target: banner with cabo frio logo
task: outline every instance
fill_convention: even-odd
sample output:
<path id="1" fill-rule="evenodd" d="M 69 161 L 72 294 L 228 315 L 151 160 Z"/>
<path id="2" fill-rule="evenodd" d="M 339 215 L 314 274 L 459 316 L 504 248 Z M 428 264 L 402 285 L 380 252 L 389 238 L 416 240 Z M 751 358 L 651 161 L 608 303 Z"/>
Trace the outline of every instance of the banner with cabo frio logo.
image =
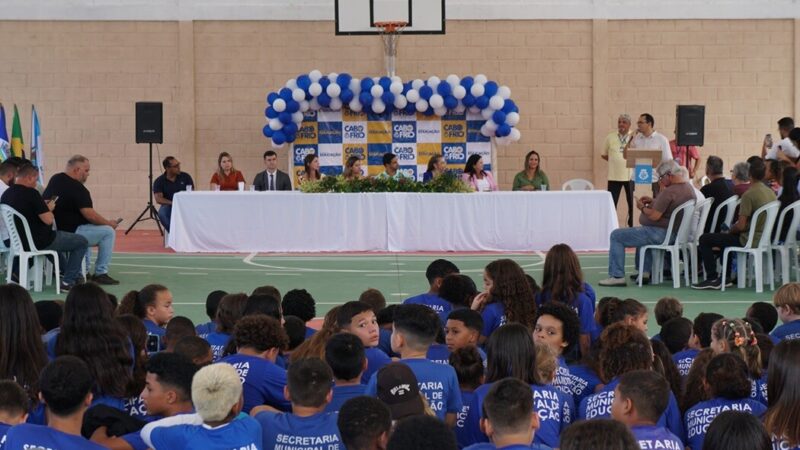
<path id="1" fill-rule="evenodd" d="M 473 154 L 481 154 L 485 170 L 491 170 L 492 154 L 492 143 L 489 137 L 482 135 L 480 129 L 485 122 L 480 114 L 462 113 L 452 113 L 442 116 L 394 112 L 387 114 L 358 113 L 345 108 L 339 111 L 323 110 L 306 112 L 293 145 L 292 170 L 296 187 L 299 176 L 304 174 L 304 158 L 309 154 L 316 154 L 319 159 L 321 172 L 327 176 L 336 176 L 343 172 L 345 162 L 352 155 L 362 156 L 362 170 L 365 175 L 374 176 L 384 171 L 382 160 L 384 154 L 390 152 L 397 155 L 401 171 L 408 177 L 421 181 L 430 158 L 435 155 L 442 155 L 446 161 L 448 170 L 461 173 L 469 156 Z"/>

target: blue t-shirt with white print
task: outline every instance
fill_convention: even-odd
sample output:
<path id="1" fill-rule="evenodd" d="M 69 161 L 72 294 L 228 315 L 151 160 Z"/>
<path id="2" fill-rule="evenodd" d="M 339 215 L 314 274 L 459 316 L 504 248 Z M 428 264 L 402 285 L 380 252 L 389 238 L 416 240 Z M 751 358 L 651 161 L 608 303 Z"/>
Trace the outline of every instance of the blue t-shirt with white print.
<path id="1" fill-rule="evenodd" d="M 428 293 L 424 293 L 408 298 L 403 301 L 403 305 L 413 304 L 426 306 L 436 312 L 440 319 L 441 325 L 444 326 L 450 313 L 453 309 L 453 305 L 451 303 L 435 294 Z"/>
<path id="2" fill-rule="evenodd" d="M 459 448 L 467 447 L 469 441 L 466 432 L 466 420 L 472 400 L 474 396 L 474 391 L 461 390 L 462 404 L 462 410 L 456 414 L 456 422 L 453 430 L 456 436 Z"/>
<path id="3" fill-rule="evenodd" d="M 65 433 L 43 425 L 26 424 L 15 425 L 7 431 L 5 444 L 3 448 L 8 450 L 29 449 L 86 450 L 101 450 L 105 448 L 80 436 Z"/>
<path id="4" fill-rule="evenodd" d="M 680 374 L 682 378 L 687 377 L 693 363 L 696 357 L 699 353 L 699 350 L 695 349 L 688 349 L 676 353 L 672 355 L 673 362 L 675 363 Z"/>
<path id="5" fill-rule="evenodd" d="M 558 364 L 552 385 L 561 392 L 574 397 L 573 380 L 570 374 L 570 370 L 564 358 L 561 355 L 558 359 Z"/>
<path id="6" fill-rule="evenodd" d="M 150 439 L 155 449 L 184 449 L 188 450 L 223 449 L 252 450 L 262 450 L 262 437 L 261 426 L 256 420 L 250 417 L 240 417 L 235 420 L 213 428 L 206 425 L 184 425 L 166 426 L 153 429 L 150 435 Z"/>
<path id="7" fill-rule="evenodd" d="M 680 439 L 667 429 L 663 427 L 650 425 L 632 426 L 631 431 L 640 448 L 644 450 L 649 449 L 678 450 L 684 450 L 685 447 Z M 701 450 L 701 448 L 696 449 Z"/>
<path id="8" fill-rule="evenodd" d="M 352 398 L 365 395 L 366 386 L 362 384 L 354 385 L 334 386 L 332 390 L 332 399 L 323 412 L 329 413 L 338 412 L 346 401 Z"/>
<path id="9" fill-rule="evenodd" d="M 499 300 L 492 303 L 488 304 L 481 313 L 484 325 L 483 327 L 482 336 L 489 337 L 493 331 L 506 323 L 507 319 L 504 308 L 504 305 Z"/>
<path id="10" fill-rule="evenodd" d="M 226 356 L 221 361 L 232 365 L 237 372 L 243 385 L 243 393 L 244 401 L 243 412 L 248 413 L 253 407 L 266 404 L 283 411 L 291 411 L 291 403 L 284 398 L 284 388 L 287 384 L 286 371 L 269 361 L 261 357 L 239 354 Z"/>
<path id="11" fill-rule="evenodd" d="M 212 354 L 212 362 L 216 363 L 220 361 L 224 352 L 224 350 L 228 343 L 232 335 L 225 333 L 218 332 L 214 332 L 205 336 L 204 338 L 209 344 L 211 348 Z"/>
<path id="12" fill-rule="evenodd" d="M 361 382 L 365 384 L 369 381 L 373 374 L 374 374 L 384 366 L 392 362 L 391 358 L 385 353 L 376 347 L 371 347 L 369 348 L 365 348 L 365 355 L 367 362 L 367 367 L 362 376 Z"/>
<path id="13" fill-rule="evenodd" d="M 766 406 L 754 400 L 745 398 L 739 399 L 714 398 L 710 400 L 704 401 L 688 409 L 684 417 L 684 422 L 687 435 L 687 446 L 694 450 L 702 450 L 703 446 L 703 442 L 710 424 L 718 415 L 725 411 L 732 411 L 747 412 L 760 419 L 766 411 Z"/>
<path id="14" fill-rule="evenodd" d="M 594 314 L 595 310 L 593 302 L 587 291 L 577 293 L 576 297 L 571 301 L 563 301 L 562 303 L 568 306 L 578 315 L 580 323 L 580 334 L 590 334 L 595 328 Z M 559 301 L 551 299 L 551 292 L 541 292 L 536 295 L 536 301 L 538 307 L 550 301 Z"/>
<path id="15" fill-rule="evenodd" d="M 344 449 L 337 424 L 338 414 L 328 413 L 319 413 L 306 417 L 302 417 L 289 413 L 261 412 L 254 417 L 260 423 L 262 430 L 262 446 L 263 450 L 272 449 L 313 450 L 321 449 L 330 450 Z"/>
<path id="16" fill-rule="evenodd" d="M 11 425 L 0 422 L 0 450 L 4 449 L 5 440 L 6 442 L 6 435 L 8 431 L 11 427 Z"/>
<path id="17" fill-rule="evenodd" d="M 491 443 L 478 443 L 467 447 L 463 450 L 552 450 L 551 447 L 533 443 L 530 445 L 514 444 L 502 447 L 497 447 Z"/>
<path id="18" fill-rule="evenodd" d="M 602 382 L 596 372 L 588 366 L 584 364 L 569 365 L 570 377 L 572 380 L 572 388 L 574 400 L 576 405 L 580 405 L 583 399 L 595 393 L 595 388 L 602 383 Z"/>
<path id="19" fill-rule="evenodd" d="M 210 321 L 205 323 L 197 325 L 195 328 L 196 334 L 200 337 L 204 339 L 206 335 L 215 332 L 217 325 L 215 321 Z"/>
<path id="20" fill-rule="evenodd" d="M 765 371 L 759 379 L 751 379 L 751 393 L 750 398 L 759 402 L 766 406 L 768 405 L 767 382 L 767 372 Z"/>
<path id="21" fill-rule="evenodd" d="M 426 398 L 430 407 L 440 419 L 444 420 L 447 413 L 457 414 L 462 408 L 461 394 L 456 373 L 452 367 L 432 362 L 423 358 L 412 358 L 399 360 L 409 367 L 416 377 L 420 391 Z M 373 374 L 367 385 L 366 395 L 377 396 L 377 374 Z"/>
<path id="22" fill-rule="evenodd" d="M 779 340 L 790 339 L 800 339 L 800 319 L 779 325 L 770 334 L 771 338 L 772 337 Z"/>

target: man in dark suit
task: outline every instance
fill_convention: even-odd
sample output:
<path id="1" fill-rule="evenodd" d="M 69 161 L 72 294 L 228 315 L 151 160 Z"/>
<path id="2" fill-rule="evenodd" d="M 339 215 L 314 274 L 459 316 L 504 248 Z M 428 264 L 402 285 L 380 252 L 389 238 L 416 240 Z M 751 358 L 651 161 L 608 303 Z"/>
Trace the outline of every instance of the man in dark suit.
<path id="1" fill-rule="evenodd" d="M 292 191 L 292 186 L 291 181 L 288 174 L 277 169 L 277 154 L 274 150 L 269 150 L 264 153 L 263 157 L 266 170 L 258 173 L 254 178 L 253 185 L 257 191 Z"/>

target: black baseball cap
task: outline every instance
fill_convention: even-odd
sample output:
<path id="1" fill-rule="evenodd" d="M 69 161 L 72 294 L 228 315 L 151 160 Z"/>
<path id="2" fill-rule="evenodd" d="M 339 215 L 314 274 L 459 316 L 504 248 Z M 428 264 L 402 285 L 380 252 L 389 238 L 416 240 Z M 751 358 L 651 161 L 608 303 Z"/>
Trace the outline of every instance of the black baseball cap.
<path id="1" fill-rule="evenodd" d="M 395 362 L 386 365 L 377 372 L 377 397 L 390 408 L 392 419 L 396 421 L 409 416 L 424 414 L 425 409 L 419 389 L 417 379 L 413 372 L 406 364 Z"/>

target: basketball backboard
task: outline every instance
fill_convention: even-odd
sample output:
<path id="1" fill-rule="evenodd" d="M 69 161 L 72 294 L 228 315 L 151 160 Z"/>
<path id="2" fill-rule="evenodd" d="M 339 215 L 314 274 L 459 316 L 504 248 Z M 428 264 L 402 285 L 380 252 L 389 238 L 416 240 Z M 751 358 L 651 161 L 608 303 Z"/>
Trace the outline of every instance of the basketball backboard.
<path id="1" fill-rule="evenodd" d="M 382 31 L 374 24 L 378 22 L 407 22 L 402 34 L 445 34 L 445 0 L 335 0 L 335 9 L 336 35 L 378 35 Z"/>

